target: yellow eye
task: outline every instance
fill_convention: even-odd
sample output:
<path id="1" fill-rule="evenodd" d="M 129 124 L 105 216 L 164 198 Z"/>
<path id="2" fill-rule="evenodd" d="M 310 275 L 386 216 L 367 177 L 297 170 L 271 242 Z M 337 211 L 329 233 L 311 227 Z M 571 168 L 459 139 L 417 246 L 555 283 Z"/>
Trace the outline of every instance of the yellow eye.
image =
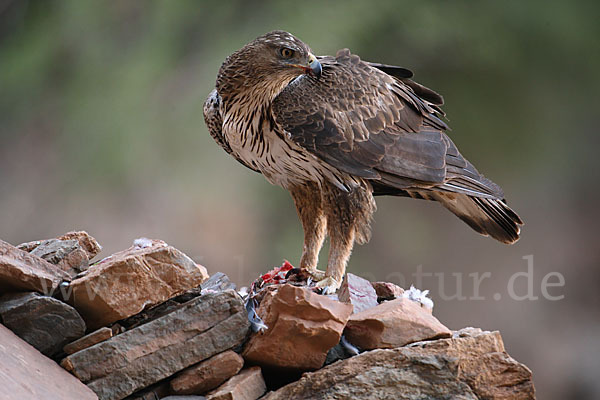
<path id="1" fill-rule="evenodd" d="M 292 58 L 294 55 L 294 50 L 287 48 L 282 48 L 281 50 L 280 48 L 280 53 L 283 58 Z"/>

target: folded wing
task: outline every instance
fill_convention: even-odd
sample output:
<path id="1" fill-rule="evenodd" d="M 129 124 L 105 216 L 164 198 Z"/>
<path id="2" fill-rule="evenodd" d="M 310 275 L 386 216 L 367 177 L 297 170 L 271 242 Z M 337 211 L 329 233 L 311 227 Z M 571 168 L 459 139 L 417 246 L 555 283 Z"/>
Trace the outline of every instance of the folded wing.
<path id="1" fill-rule="evenodd" d="M 347 50 L 342 50 L 334 57 L 320 57 L 324 72 L 319 80 L 305 74 L 291 82 L 273 102 L 272 111 L 277 122 L 281 124 L 295 142 L 324 161 L 344 172 L 370 180 L 376 194 L 402 195 L 438 201 L 480 233 L 489 235 L 503 242 L 512 243 L 518 239 L 520 218 L 505 204 L 501 188 L 483 176 L 461 154 L 445 132 L 448 128 L 443 119 L 443 113 L 439 107 L 444 101 L 439 94 L 411 80 L 412 73 L 404 68 L 365 62 Z"/>

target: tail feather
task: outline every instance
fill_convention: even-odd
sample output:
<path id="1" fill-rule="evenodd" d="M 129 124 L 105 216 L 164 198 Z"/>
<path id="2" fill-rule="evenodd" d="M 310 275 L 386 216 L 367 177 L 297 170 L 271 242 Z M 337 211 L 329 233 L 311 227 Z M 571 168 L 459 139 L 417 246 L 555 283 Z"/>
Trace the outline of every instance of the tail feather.
<path id="1" fill-rule="evenodd" d="M 503 243 L 510 244 L 514 243 L 519 239 L 520 229 L 523 223 L 519 216 L 509 207 L 503 199 L 493 199 L 469 196 L 461 193 L 437 192 L 432 191 L 426 192 L 409 192 L 411 197 L 428 199 L 437 201 L 467 224 L 473 229 L 484 236 L 489 236 Z"/>

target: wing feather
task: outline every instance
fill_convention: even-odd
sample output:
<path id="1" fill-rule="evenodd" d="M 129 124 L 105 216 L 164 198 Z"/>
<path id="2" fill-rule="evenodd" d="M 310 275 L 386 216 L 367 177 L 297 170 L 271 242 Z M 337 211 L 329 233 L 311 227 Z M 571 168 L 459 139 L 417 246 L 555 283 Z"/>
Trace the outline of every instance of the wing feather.
<path id="1" fill-rule="evenodd" d="M 439 106 L 444 103 L 441 95 L 409 79 L 413 73 L 400 67 L 363 62 L 347 50 L 342 50 L 334 57 L 322 57 L 323 74 L 319 81 L 307 75 L 295 80 L 275 99 L 272 108 L 275 118 L 290 135 L 293 140 L 321 159 L 344 172 L 371 180 L 375 195 L 396 195 L 438 201 L 479 233 L 490 236 L 504 243 L 512 243 L 518 240 L 522 220 L 506 205 L 501 188 L 480 174 L 470 162 L 463 157 L 445 131 L 449 129 L 442 119 L 444 115 Z"/>
<path id="2" fill-rule="evenodd" d="M 425 188 L 491 198 L 503 198 L 503 193 L 499 187 L 481 175 L 460 153 L 452 141 L 444 132 L 449 127 L 442 121 L 443 113 L 437 106 L 443 104 L 443 98 L 435 92 L 409 79 L 413 74 L 404 68 L 362 61 L 345 49 L 339 51 L 335 57 L 327 56 L 319 58 L 324 71 L 320 80 L 306 75 L 291 82 L 274 100 L 272 108 L 275 119 L 281 124 L 295 142 L 326 162 L 345 172 L 365 178 L 377 180 L 396 189 Z"/>

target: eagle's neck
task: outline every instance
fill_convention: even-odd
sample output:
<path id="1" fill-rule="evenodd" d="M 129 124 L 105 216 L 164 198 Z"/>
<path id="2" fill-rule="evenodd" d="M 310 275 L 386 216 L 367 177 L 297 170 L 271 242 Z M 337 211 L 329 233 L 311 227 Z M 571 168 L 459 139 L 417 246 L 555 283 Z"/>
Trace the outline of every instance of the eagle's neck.
<path id="1" fill-rule="evenodd" d="M 222 98 L 224 125 L 226 131 L 231 140 L 239 142 L 244 147 L 249 143 L 255 143 L 258 141 L 265 141 L 264 136 L 267 130 L 275 133 L 282 138 L 283 134 L 277 128 L 271 112 L 271 106 L 273 101 L 282 90 L 287 86 L 289 79 L 285 80 L 264 79 L 260 81 L 254 81 L 254 84 L 246 84 L 241 88 L 236 91 L 229 92 L 225 90 L 223 94 L 220 94 Z"/>
<path id="2" fill-rule="evenodd" d="M 237 86 L 236 90 L 227 90 L 232 87 L 235 87 L 235 82 L 231 85 L 227 84 L 223 85 L 222 89 L 218 91 L 223 101 L 225 108 L 225 113 L 231 112 L 236 114 L 240 112 L 246 114 L 256 112 L 258 108 L 268 109 L 278 94 L 289 84 L 289 79 L 286 80 L 272 81 L 264 79 L 253 82 L 245 82 L 243 85 Z"/>
<path id="3" fill-rule="evenodd" d="M 231 92 L 231 96 L 226 92 L 221 95 L 222 99 L 223 132 L 233 152 L 250 165 L 254 162 L 257 155 L 268 154 L 273 145 L 273 140 L 283 139 L 283 132 L 275 122 L 272 115 L 271 106 L 274 99 L 286 85 L 276 85 L 259 82 L 252 86 L 247 86 L 243 89 L 236 92 Z"/>

